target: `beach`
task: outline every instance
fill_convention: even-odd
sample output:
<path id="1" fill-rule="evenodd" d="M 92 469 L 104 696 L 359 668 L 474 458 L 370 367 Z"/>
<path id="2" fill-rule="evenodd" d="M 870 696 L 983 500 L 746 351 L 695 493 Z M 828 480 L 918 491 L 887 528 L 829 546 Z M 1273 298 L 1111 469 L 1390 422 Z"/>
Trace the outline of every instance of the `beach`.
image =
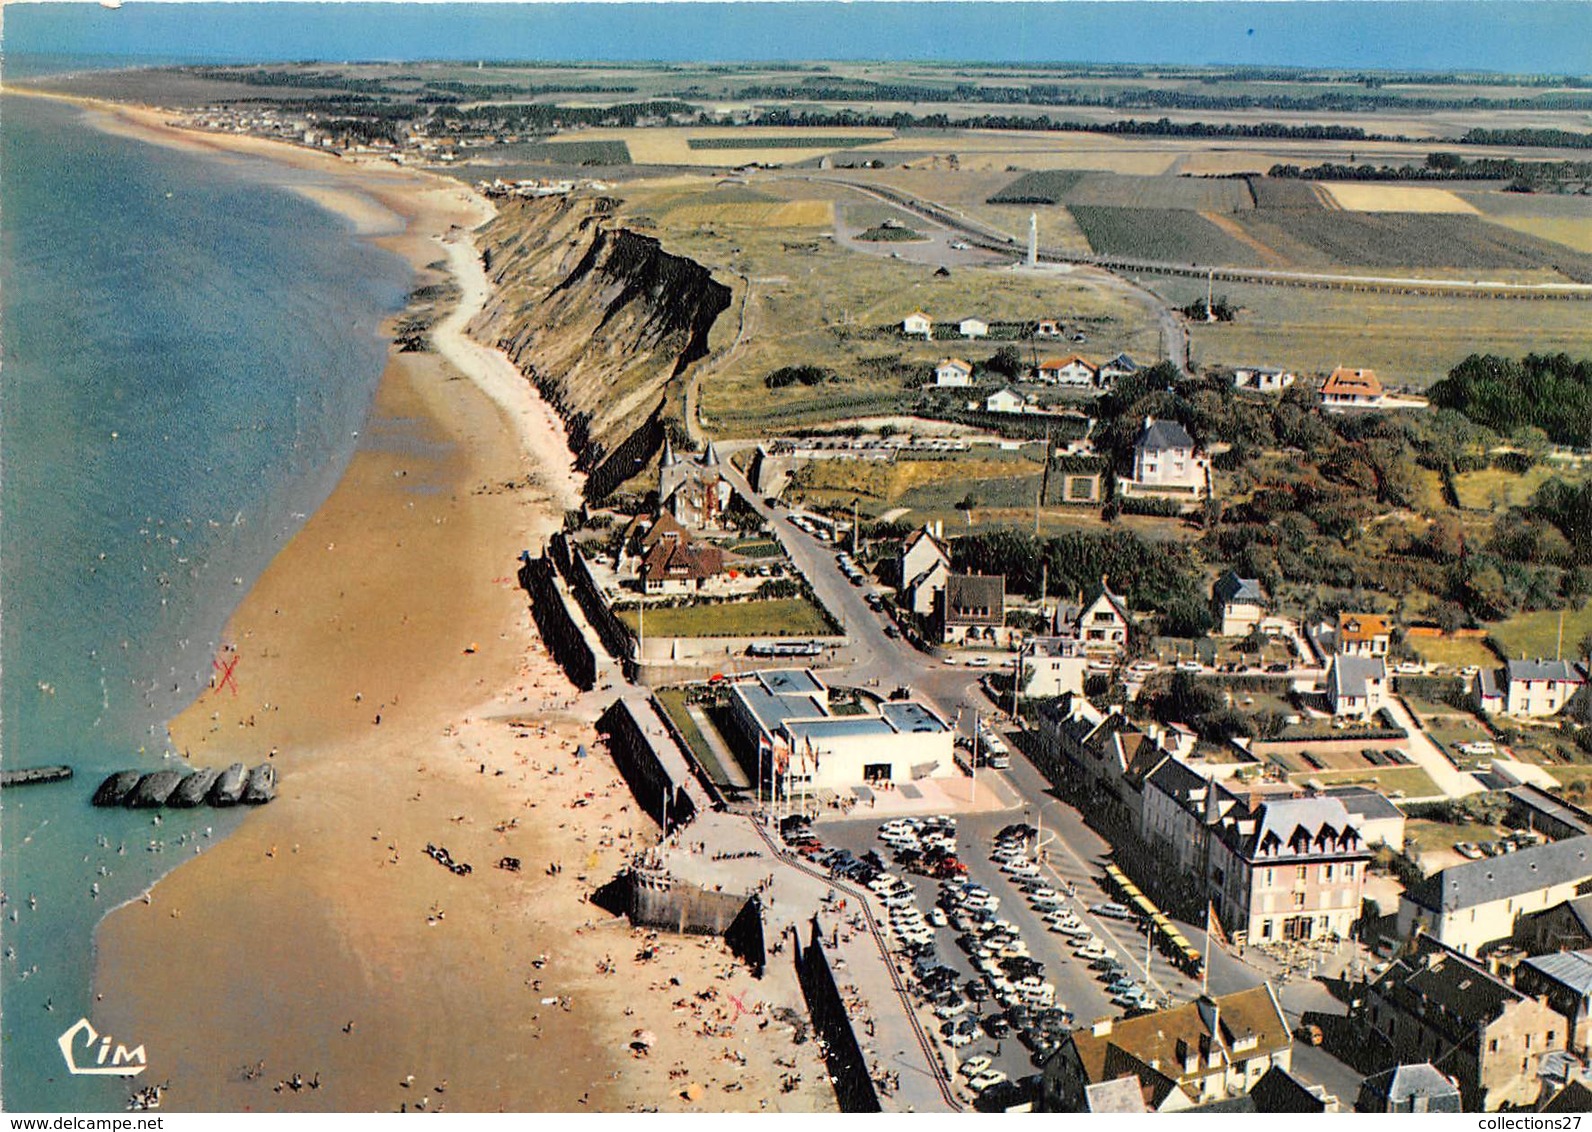
<path id="1" fill-rule="evenodd" d="M 202 1111 L 757 1109 L 781 1075 L 772 1058 L 791 1058 L 789 1027 L 771 1023 L 758 986 L 715 940 L 641 934 L 585 900 L 656 833 L 597 744 L 592 723 L 611 694 L 578 695 L 541 648 L 515 575 L 521 550 L 537 551 L 580 495 L 562 425 L 503 355 L 463 333 L 489 287 L 468 233 L 490 216 L 489 206 L 461 183 L 255 139 L 197 134 L 167 126 L 158 111 L 100 105 L 88 110 L 98 127 L 231 160 L 264 158 L 312 175 L 310 186 L 285 181 L 413 265 L 417 285 L 453 278 L 459 298 L 431 332 L 433 351 L 391 354 L 352 462 L 329 499 L 282 549 L 231 619 L 221 663 L 230 670 L 171 724 L 175 745 L 194 766 L 273 762 L 281 779 L 277 800 L 101 922 L 96 939 L 95 1026 L 147 1047 L 150 1083 L 171 1082 L 166 1107 Z M 796 1110 L 834 1107 L 809 1043 L 807 1085 L 779 1101 Z M 460 877 L 430 857 L 428 844 L 473 867 Z M 637 1029 L 658 1035 L 652 1053 L 639 1057 L 628 1046 Z M 752 1013 L 744 1018 L 723 1000 L 733 992 Z"/>

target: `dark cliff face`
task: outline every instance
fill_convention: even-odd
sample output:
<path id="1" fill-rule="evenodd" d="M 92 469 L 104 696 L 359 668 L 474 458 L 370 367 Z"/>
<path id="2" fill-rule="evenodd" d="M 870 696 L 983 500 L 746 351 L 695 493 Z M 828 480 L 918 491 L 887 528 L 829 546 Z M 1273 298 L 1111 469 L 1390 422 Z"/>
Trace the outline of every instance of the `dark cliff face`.
<path id="1" fill-rule="evenodd" d="M 470 328 L 477 337 L 497 343 L 565 418 L 579 466 L 588 473 L 587 497 L 599 500 L 643 466 L 662 442 L 664 416 L 680 413 L 679 383 L 690 364 L 708 354 L 710 330 L 731 301 L 731 291 L 698 262 L 665 251 L 658 240 L 604 222 L 615 202 L 601 198 L 510 202 L 479 235 L 495 292 Z"/>

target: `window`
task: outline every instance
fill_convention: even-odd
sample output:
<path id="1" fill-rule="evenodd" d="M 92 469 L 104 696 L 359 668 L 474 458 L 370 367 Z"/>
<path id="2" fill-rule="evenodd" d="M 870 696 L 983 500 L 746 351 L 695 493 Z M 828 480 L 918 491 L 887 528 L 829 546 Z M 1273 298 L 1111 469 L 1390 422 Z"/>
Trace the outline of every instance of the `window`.
<path id="1" fill-rule="evenodd" d="M 1553 1046 L 1556 1036 L 1556 1031 L 1548 1031 L 1545 1035 L 1545 1039 L 1544 1043 L 1545 1047 L 1550 1048 Z"/>
<path id="2" fill-rule="evenodd" d="M 1532 1043 L 1532 1036 L 1528 1033 L 1524 1035 L 1524 1046 L 1528 1051 L 1531 1047 Z"/>
<path id="3" fill-rule="evenodd" d="M 1322 866 L 1322 878 L 1324 882 L 1331 882 L 1334 878 L 1334 866 L 1331 864 L 1326 864 Z"/>
<path id="4" fill-rule="evenodd" d="M 1296 872 L 1296 882 L 1301 883 L 1305 882 L 1307 878 L 1307 866 L 1302 865 L 1297 867 Z"/>
<path id="5" fill-rule="evenodd" d="M 1296 892 L 1292 894 L 1293 900 L 1293 908 L 1298 909 L 1303 908 L 1305 904 L 1305 894 L 1302 892 Z"/>
<path id="6" fill-rule="evenodd" d="M 1493 1053 L 1498 1052 L 1498 1039 L 1494 1038 L 1489 1040 L 1488 1047 L 1488 1052 Z"/>
<path id="7" fill-rule="evenodd" d="M 1345 870 L 1345 878 L 1350 880 L 1354 879 L 1356 867 L 1354 863 L 1349 863 L 1344 866 Z"/>
<path id="8" fill-rule="evenodd" d="M 1263 887 L 1271 887 L 1274 883 L 1274 869 L 1269 867 L 1263 871 Z"/>

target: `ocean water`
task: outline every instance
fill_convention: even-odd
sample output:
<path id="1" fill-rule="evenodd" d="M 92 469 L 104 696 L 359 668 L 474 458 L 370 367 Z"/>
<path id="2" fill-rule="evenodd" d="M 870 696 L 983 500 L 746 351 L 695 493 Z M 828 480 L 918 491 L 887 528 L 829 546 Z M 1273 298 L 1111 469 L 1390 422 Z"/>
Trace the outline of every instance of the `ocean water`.
<path id="1" fill-rule="evenodd" d="M 55 1039 L 80 1017 L 94 1019 L 89 983 L 94 926 L 108 908 L 140 895 L 157 877 L 226 833 L 242 814 L 204 809 L 163 813 L 94 810 L 87 800 L 111 770 L 171 766 L 165 721 L 207 688 L 227 617 L 282 543 L 329 493 L 352 453 L 386 355 L 380 323 L 401 306 L 409 278 L 403 262 L 355 238 L 349 225 L 279 185 L 262 185 L 260 163 L 191 157 L 91 129 L 73 108 L 32 99 L 0 97 L 0 168 L 5 173 L 0 235 L 0 761 L 6 768 L 68 762 L 77 772 L 71 782 L 9 789 L 0 800 L 0 1009 L 0 1102 L 10 1111 L 121 1108 L 128 1090 L 122 1078 L 68 1076 Z M 159 1049 L 147 1049 L 150 1066 L 139 1083 L 162 1081 Z M 114 1041 L 134 1047 L 138 1034 L 113 1034 Z"/>
<path id="2" fill-rule="evenodd" d="M 111 11 L 94 4 L 12 4 L 5 12 L 7 51 L 112 54 L 135 65 L 180 54 L 212 60 L 335 60 L 485 59 L 702 61 L 883 60 L 1224 64 L 1309 67 L 1583 73 L 1592 54 L 1592 5 L 1564 0 L 1349 0 L 1225 3 L 1196 0 L 1027 2 L 940 0 L 933 2 L 559 3 L 139 3 Z"/>

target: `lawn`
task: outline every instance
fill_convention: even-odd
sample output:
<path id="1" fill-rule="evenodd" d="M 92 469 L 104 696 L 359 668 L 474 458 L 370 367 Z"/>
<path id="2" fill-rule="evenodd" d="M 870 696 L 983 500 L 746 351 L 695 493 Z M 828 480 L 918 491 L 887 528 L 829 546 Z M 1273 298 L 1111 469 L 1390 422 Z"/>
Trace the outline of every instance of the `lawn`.
<path id="1" fill-rule="evenodd" d="M 1555 611 L 1536 611 L 1517 615 L 1504 621 L 1490 623 L 1486 626 L 1507 657 L 1550 658 L 1561 653 L 1560 613 Z M 1573 655 L 1579 642 L 1592 631 L 1592 601 L 1578 611 L 1564 610 L 1562 622 L 1562 655 Z"/>
<path id="2" fill-rule="evenodd" d="M 1463 842 L 1482 842 L 1494 840 L 1499 836 L 1498 830 L 1491 826 L 1471 823 L 1453 824 L 1421 819 L 1411 819 L 1406 822 L 1406 838 L 1421 852 L 1452 850 L 1455 844 Z"/>
<path id="3" fill-rule="evenodd" d="M 1315 290 L 1231 284 L 1217 288 L 1239 312 L 1234 322 L 1190 325 L 1195 363 L 1200 366 L 1260 364 L 1291 367 L 1303 375 L 1326 374 L 1339 364 L 1374 368 L 1385 384 L 1423 388 L 1446 376 L 1449 370 L 1472 352 L 1507 356 L 1564 351 L 1578 357 L 1592 354 L 1592 323 L 1582 302 L 1547 302 Z M 1145 284 L 1178 306 L 1205 296 L 1204 282 L 1146 277 Z"/>
<path id="4" fill-rule="evenodd" d="M 1438 638 L 1410 636 L 1407 642 L 1410 648 L 1425 661 L 1460 668 L 1471 666 L 1488 667 L 1498 664 L 1498 658 L 1483 640 L 1460 638 Z"/>
<path id="5" fill-rule="evenodd" d="M 736 602 L 706 605 L 648 609 L 646 617 L 646 632 L 653 637 L 751 637 L 820 636 L 834 633 L 820 609 L 803 597 L 762 601 Z M 633 629 L 639 629 L 640 620 L 636 610 L 620 610 L 618 616 Z"/>
<path id="6" fill-rule="evenodd" d="M 730 784 L 730 780 L 695 722 L 687 710 L 685 689 L 660 689 L 655 692 L 655 698 L 687 743 L 692 755 L 707 773 L 710 779 L 721 786 Z"/>
<path id="7" fill-rule="evenodd" d="M 1407 798 L 1424 798 L 1441 796 L 1443 792 L 1421 767 L 1398 767 L 1392 768 L 1329 772 L 1313 771 L 1292 776 L 1296 781 L 1318 780 L 1324 785 L 1369 785 L 1389 796 L 1400 793 Z"/>

